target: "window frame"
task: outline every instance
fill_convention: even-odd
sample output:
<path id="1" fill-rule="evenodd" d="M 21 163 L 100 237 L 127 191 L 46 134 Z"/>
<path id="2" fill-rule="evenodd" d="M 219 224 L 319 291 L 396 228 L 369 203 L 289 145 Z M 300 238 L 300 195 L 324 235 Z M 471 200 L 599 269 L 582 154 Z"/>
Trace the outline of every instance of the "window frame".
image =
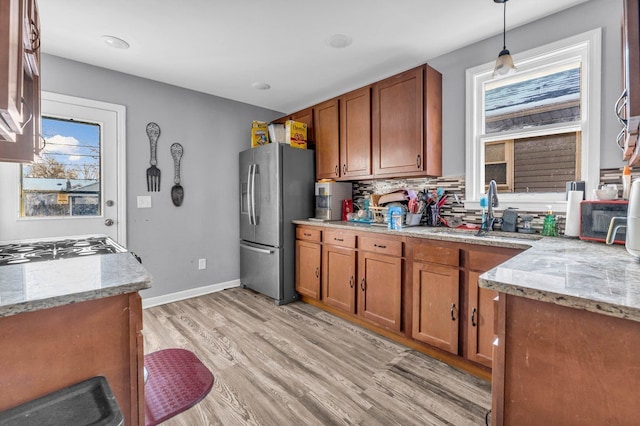
<path id="1" fill-rule="evenodd" d="M 466 70 L 466 126 L 465 209 L 478 209 L 480 197 L 484 196 L 484 143 L 489 142 L 579 131 L 581 135 L 580 175 L 582 180 L 586 181 L 586 194 L 590 194 L 596 188 L 600 178 L 601 76 L 601 27 L 587 32 L 517 54 L 513 55 L 519 73 L 547 67 L 552 64 L 581 60 L 581 80 L 584 88 L 581 99 L 581 120 L 577 123 L 561 123 L 520 130 L 494 133 L 487 135 L 483 135 L 484 83 L 493 79 L 494 61 L 471 68 Z M 549 204 L 553 205 L 553 211 L 566 212 L 565 192 L 556 193 L 499 193 L 500 208 L 513 207 L 529 211 L 545 211 Z"/>

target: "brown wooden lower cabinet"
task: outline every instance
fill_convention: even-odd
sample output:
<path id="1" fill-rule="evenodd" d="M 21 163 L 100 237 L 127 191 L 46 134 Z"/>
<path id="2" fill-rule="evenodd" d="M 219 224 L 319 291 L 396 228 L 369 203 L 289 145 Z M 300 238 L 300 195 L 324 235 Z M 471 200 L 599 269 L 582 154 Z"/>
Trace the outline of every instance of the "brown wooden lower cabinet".
<path id="1" fill-rule="evenodd" d="M 401 331 L 401 302 L 402 280 L 402 258 L 375 253 L 365 252 L 360 252 L 358 264 L 358 301 L 357 308 L 358 314 L 373 323 L 397 332 Z"/>
<path id="2" fill-rule="evenodd" d="M 639 351 L 640 345 L 640 323 L 610 316 L 500 293 L 499 297 L 496 328 L 499 343 L 496 347 L 492 381 L 492 422 L 493 426 L 512 425 L 627 425 L 638 424 L 638 386 L 640 382 Z"/>
<path id="3" fill-rule="evenodd" d="M 126 425 L 144 425 L 144 396 L 142 372 L 143 364 L 142 312 L 140 295 L 133 293 L 88 301 L 0 318 L 0 334 L 2 341 L 0 350 L 0 411 L 16 406 L 95 376 L 105 376 L 122 412 Z"/>
<path id="4" fill-rule="evenodd" d="M 332 308 L 334 313 L 360 323 L 373 326 L 375 330 L 388 336 L 444 360 L 455 360 L 488 379 L 493 360 L 494 320 L 493 300 L 497 293 L 478 287 L 478 279 L 481 274 L 518 254 L 521 250 L 458 243 L 362 231 L 354 231 L 318 226 L 298 226 L 296 233 L 296 290 L 308 301 L 319 301 L 318 306 Z"/>
<path id="5" fill-rule="evenodd" d="M 470 360 L 491 368 L 493 359 L 494 321 L 494 312 L 493 301 L 498 293 L 478 286 L 478 279 L 482 272 L 470 271 L 468 273 L 469 282 L 468 291 L 468 298 L 469 302 L 468 309 L 467 338 L 468 343 L 466 356 Z"/>
<path id="6" fill-rule="evenodd" d="M 467 299 L 466 310 L 467 314 L 466 329 L 466 345 L 465 358 L 488 367 L 492 367 L 494 332 L 494 300 L 498 293 L 478 286 L 478 279 L 481 274 L 504 262 L 517 254 L 520 250 L 498 248 L 482 249 L 477 248 L 464 251 L 464 264 L 467 275 Z"/>
<path id="7" fill-rule="evenodd" d="M 454 354 L 458 354 L 459 308 L 459 269 L 454 267 L 427 263 L 414 262 L 413 267 L 413 321 L 412 338 L 424 342 Z"/>
<path id="8" fill-rule="evenodd" d="M 322 252 L 322 301 L 326 304 L 335 308 L 351 313 L 355 313 L 356 305 L 356 253 L 355 249 L 324 244 Z"/>
<path id="9" fill-rule="evenodd" d="M 296 276 L 295 287 L 297 292 L 301 294 L 317 300 L 320 300 L 321 244 L 297 239 L 296 244 Z"/>

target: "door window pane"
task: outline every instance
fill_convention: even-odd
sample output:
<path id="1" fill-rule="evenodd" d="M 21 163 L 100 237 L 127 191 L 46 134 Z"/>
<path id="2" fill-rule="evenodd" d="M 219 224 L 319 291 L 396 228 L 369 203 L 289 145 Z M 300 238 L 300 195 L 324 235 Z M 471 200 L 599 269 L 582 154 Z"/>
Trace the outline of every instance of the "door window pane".
<path id="1" fill-rule="evenodd" d="M 21 189 L 21 217 L 73 216 L 101 216 L 101 130 L 99 124 L 47 117 L 42 117 L 42 132 L 46 142 L 45 147 L 31 164 L 22 166 Z"/>

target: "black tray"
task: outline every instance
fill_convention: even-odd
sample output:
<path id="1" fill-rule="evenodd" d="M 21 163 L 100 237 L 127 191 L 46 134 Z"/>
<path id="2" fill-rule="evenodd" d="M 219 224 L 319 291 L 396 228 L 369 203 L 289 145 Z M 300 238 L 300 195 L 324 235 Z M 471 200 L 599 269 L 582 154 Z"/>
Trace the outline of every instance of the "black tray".
<path id="1" fill-rule="evenodd" d="M 123 417 L 106 379 L 101 375 L 70 386 L 5 411 L 0 412 L 0 425 L 5 426 L 103 426 L 119 426 L 124 425 Z"/>

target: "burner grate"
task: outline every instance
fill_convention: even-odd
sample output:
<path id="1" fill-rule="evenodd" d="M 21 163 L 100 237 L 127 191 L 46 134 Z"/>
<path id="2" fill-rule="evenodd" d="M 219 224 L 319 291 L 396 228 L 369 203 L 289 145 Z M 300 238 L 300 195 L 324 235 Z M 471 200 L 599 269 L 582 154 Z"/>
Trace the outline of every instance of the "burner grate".
<path id="1" fill-rule="evenodd" d="M 108 237 L 84 237 L 52 241 L 11 243 L 0 245 L 0 265 L 5 265 L 70 258 L 75 257 L 102 254 L 110 254 L 124 251 L 116 245 L 112 243 Z"/>

